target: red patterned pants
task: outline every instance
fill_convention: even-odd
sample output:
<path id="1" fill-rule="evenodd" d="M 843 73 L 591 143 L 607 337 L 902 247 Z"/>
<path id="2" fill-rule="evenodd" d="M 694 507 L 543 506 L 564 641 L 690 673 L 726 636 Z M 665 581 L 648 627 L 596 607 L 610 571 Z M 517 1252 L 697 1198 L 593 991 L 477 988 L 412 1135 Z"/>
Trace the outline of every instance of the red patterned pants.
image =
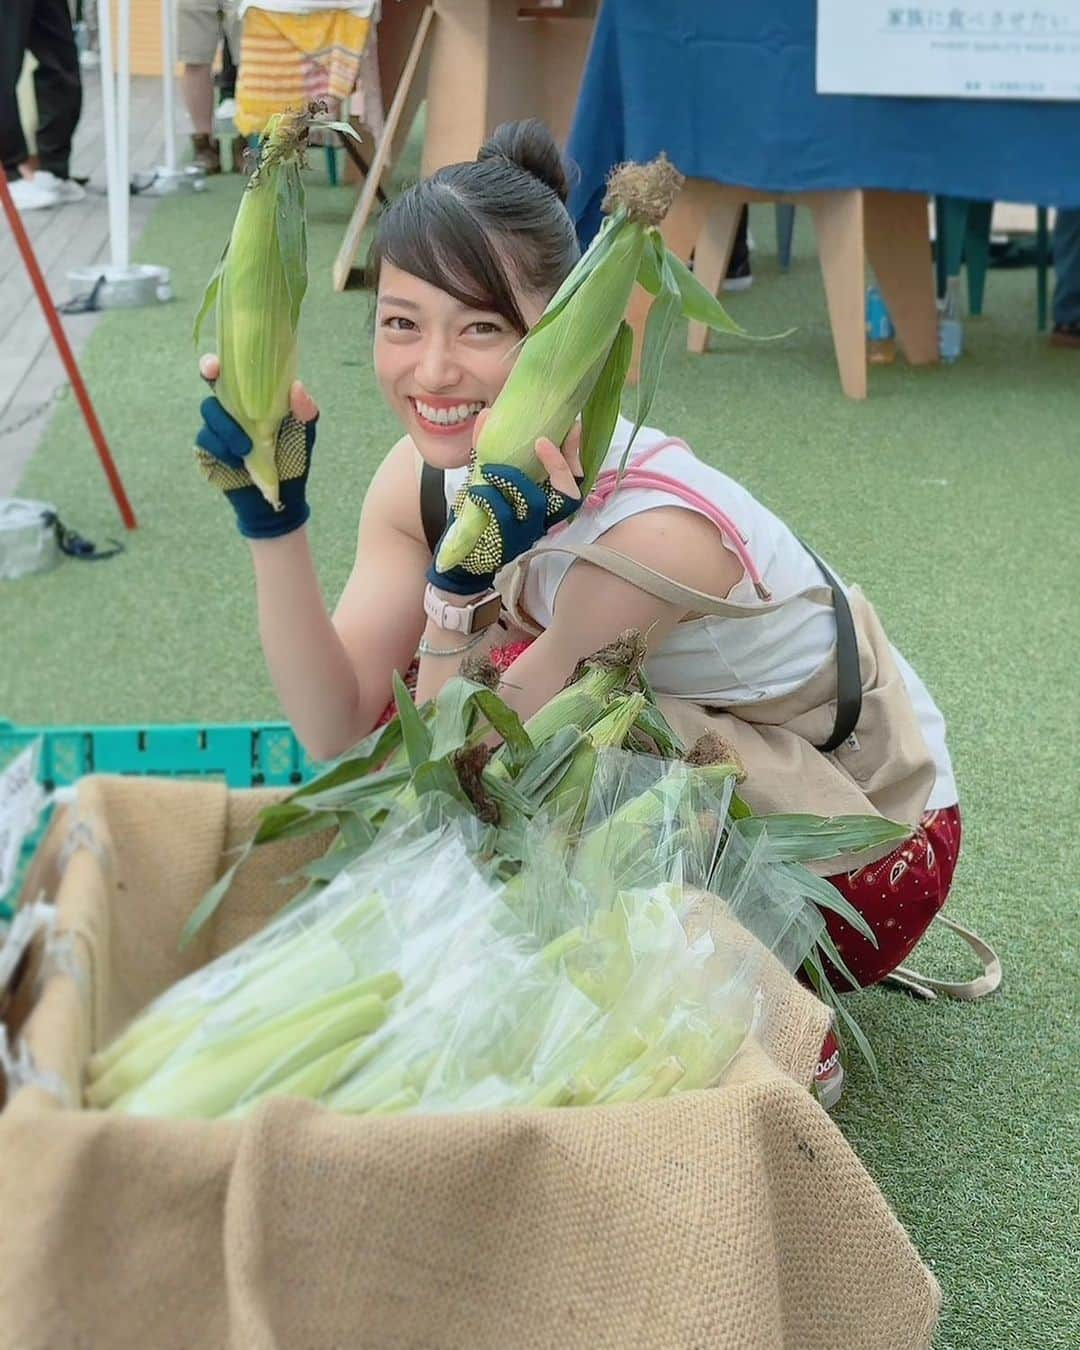
<path id="1" fill-rule="evenodd" d="M 863 987 L 876 983 L 906 960 L 946 901 L 960 851 L 962 828 L 959 805 L 924 813 L 918 829 L 904 844 L 886 857 L 855 871 L 827 878 L 869 923 L 878 940 L 877 948 L 832 912 L 826 916 L 827 928 L 847 966 Z M 847 988 L 845 980 L 836 987 Z"/>
<path id="2" fill-rule="evenodd" d="M 915 834 L 889 856 L 856 871 L 827 878 L 867 921 L 878 940 L 877 948 L 833 913 L 826 915 L 827 928 L 846 964 L 863 988 L 878 982 L 906 960 L 946 901 L 960 851 L 962 828 L 958 805 L 925 813 Z M 498 669 L 503 672 L 529 646 L 527 641 L 494 648 L 490 656 Z M 834 971 L 828 973 L 838 991 L 850 986 Z M 395 711 L 391 703 L 381 720 L 388 721 Z M 406 682 L 414 688 L 415 666 Z"/>

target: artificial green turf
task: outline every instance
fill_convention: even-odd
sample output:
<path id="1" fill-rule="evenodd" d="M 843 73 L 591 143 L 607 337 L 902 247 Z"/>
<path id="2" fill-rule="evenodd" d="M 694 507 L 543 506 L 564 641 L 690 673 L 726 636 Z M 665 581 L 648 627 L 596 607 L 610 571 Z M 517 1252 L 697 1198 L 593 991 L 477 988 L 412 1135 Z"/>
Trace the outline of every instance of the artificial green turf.
<path id="1" fill-rule="evenodd" d="M 1080 1317 L 1076 1291 L 1076 1013 L 1075 750 L 1069 748 L 1077 723 L 1076 505 L 1080 497 L 1080 353 L 1053 351 L 1035 334 L 1033 273 L 991 273 L 986 317 L 967 323 L 965 357 L 950 369 L 873 369 L 870 400 L 858 405 L 841 397 L 811 236 L 801 220 L 791 274 L 777 272 L 768 211 L 754 212 L 756 286 L 729 307 L 755 333 L 798 327 L 793 337 L 768 345 L 719 340 L 706 358 L 689 358 L 678 333 L 651 421 L 687 438 L 701 455 L 744 481 L 873 598 L 892 636 L 925 677 L 948 716 L 966 823 L 965 851 L 949 912 L 977 928 L 1002 951 L 1006 979 L 1001 995 L 978 1005 L 924 1004 L 876 989 L 853 1000 L 883 1066 L 880 1087 L 858 1066 L 836 1117 L 942 1283 L 946 1302 L 938 1346 L 952 1350 L 1075 1346 Z M 108 315 L 84 358 L 85 373 L 141 522 L 123 557 L 93 565 L 67 563 L 55 572 L 4 586 L 0 713 L 19 723 L 257 720 L 279 716 L 258 648 L 250 564 L 226 506 L 197 476 L 189 453 L 201 394 L 188 331 L 202 287 L 228 231 L 238 184 L 219 179 L 203 197 L 162 200 L 141 242 L 139 257 L 172 266 L 178 302 L 170 307 Z M 348 573 L 364 487 L 396 430 L 372 383 L 368 298 L 330 292 L 329 269 L 353 197 L 314 183 L 310 193 L 312 280 L 301 333 L 303 374 L 324 409 L 311 487 L 313 546 L 328 597 L 336 596 Z M 20 489 L 55 503 L 71 526 L 100 541 L 118 531 L 116 513 L 71 399 L 57 413 Z M 958 948 L 930 942 L 926 960 L 941 970 L 965 966 Z"/>

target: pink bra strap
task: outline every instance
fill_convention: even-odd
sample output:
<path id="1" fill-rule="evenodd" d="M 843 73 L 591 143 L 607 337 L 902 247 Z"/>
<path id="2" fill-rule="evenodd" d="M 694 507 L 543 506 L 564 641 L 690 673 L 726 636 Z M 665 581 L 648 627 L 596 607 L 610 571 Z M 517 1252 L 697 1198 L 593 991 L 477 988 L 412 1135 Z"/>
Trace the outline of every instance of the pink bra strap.
<path id="1" fill-rule="evenodd" d="M 750 578 L 759 597 L 768 601 L 773 597 L 764 583 L 747 547 L 747 539 L 728 515 L 714 503 L 687 484 L 666 474 L 645 470 L 642 466 L 657 454 L 671 447 L 678 447 L 692 453 L 686 443 L 679 438 L 671 437 L 657 444 L 640 456 L 620 475 L 613 469 L 599 475 L 587 501 L 587 509 L 598 510 L 609 500 L 613 492 L 621 487 L 662 490 L 678 497 L 710 519 L 731 544 Z"/>

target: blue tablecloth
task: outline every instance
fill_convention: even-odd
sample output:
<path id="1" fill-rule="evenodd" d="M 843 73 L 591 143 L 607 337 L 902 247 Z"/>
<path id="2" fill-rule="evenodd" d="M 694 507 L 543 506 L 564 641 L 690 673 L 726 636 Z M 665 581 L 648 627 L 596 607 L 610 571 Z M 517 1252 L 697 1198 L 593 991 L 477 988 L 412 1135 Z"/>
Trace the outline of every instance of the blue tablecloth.
<path id="1" fill-rule="evenodd" d="M 683 173 L 768 190 L 879 188 L 1053 205 L 1080 205 L 1080 103 L 836 96 L 815 93 L 816 0 L 604 0 L 583 78 L 568 149 L 581 172 L 569 205 L 584 241 L 598 228 L 604 179 L 611 166 L 623 159 L 646 160 L 664 150 Z"/>

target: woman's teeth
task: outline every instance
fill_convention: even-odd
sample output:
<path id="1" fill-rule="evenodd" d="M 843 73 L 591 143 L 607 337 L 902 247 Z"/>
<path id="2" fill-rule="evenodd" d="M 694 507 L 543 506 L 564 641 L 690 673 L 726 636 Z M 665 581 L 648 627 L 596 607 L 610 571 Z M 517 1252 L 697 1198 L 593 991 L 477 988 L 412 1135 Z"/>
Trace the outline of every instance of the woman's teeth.
<path id="1" fill-rule="evenodd" d="M 419 414 L 427 421 L 441 425 L 453 425 L 462 423 L 479 413 L 485 405 L 482 401 L 468 404 L 464 403 L 451 407 L 436 408 L 423 402 L 419 399 L 413 399 L 414 404 Z"/>

